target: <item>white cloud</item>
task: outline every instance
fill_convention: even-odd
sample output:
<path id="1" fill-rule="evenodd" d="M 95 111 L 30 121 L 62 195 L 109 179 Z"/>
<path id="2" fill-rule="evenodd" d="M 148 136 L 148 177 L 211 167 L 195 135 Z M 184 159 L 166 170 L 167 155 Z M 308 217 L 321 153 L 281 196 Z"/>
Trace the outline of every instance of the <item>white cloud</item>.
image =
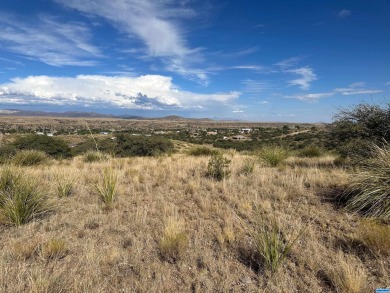
<path id="1" fill-rule="evenodd" d="M 300 62 L 302 58 L 300 57 L 292 57 L 287 59 L 286 59 L 274 64 L 276 66 L 284 70 L 285 69 L 290 68 L 296 65 Z"/>
<path id="2" fill-rule="evenodd" d="M 177 1 L 169 0 L 161 1 L 145 0 L 141 1 L 137 0 L 70 0 L 54 0 L 65 6 L 87 14 L 101 17 L 107 20 L 118 29 L 128 35 L 130 39 L 136 37 L 141 40 L 146 47 L 148 57 L 155 57 L 163 59 L 166 65 L 166 70 L 171 71 L 190 79 L 198 81 L 203 84 L 207 84 L 207 73 L 193 68 L 193 64 L 202 59 L 198 49 L 190 49 L 186 43 L 182 27 L 178 22 L 179 19 L 187 19 L 195 16 L 196 12 L 186 6 L 188 1 L 180 1 L 179 6 Z"/>
<path id="3" fill-rule="evenodd" d="M 390 81 L 388 82 L 386 82 L 385 85 L 390 85 Z"/>
<path id="4" fill-rule="evenodd" d="M 136 77 L 116 77 L 100 75 L 80 75 L 75 77 L 65 77 L 31 76 L 24 78 L 14 78 L 8 83 L 0 85 L 0 104 L 41 104 L 64 105 L 76 105 L 89 106 L 102 104 L 113 107 L 133 109 L 159 109 L 168 107 L 183 108 L 188 108 L 202 106 L 212 103 L 218 103 L 225 104 L 233 100 L 239 99 L 240 93 L 236 92 L 205 94 L 200 94 L 186 91 L 182 91 L 172 83 L 172 77 L 157 75 L 147 75 Z"/>
<path id="5" fill-rule="evenodd" d="M 301 89 L 306 90 L 310 88 L 310 83 L 315 80 L 317 79 L 316 74 L 314 73 L 312 68 L 308 67 L 303 67 L 299 68 L 293 69 L 288 69 L 287 72 L 299 75 L 302 77 L 289 81 L 290 86 L 291 85 L 295 85 L 300 86 Z"/>
<path id="6" fill-rule="evenodd" d="M 333 91 L 336 93 L 347 96 L 349 95 L 366 94 L 372 94 L 384 92 L 381 90 L 371 89 L 367 89 L 365 88 L 366 84 L 363 82 L 358 82 L 350 85 L 346 88 L 337 88 Z"/>
<path id="7" fill-rule="evenodd" d="M 310 101 L 312 102 L 317 101 L 322 98 L 327 97 L 333 96 L 335 94 L 332 92 L 328 92 L 330 93 L 315 93 L 305 94 L 301 94 L 290 96 L 286 96 L 286 98 L 292 98 L 301 100 L 306 101 Z"/>
<path id="8" fill-rule="evenodd" d="M 19 54 L 29 59 L 37 60 L 53 66 L 65 66 L 69 65 L 76 66 L 92 66 L 98 64 L 94 59 L 102 56 L 98 48 L 90 44 L 91 35 L 89 30 L 83 25 L 79 23 L 62 23 L 53 18 L 45 16 L 41 16 L 37 19 L 25 21 L 19 17 L 15 17 L 4 13 L 0 13 L 0 44 L 3 49 L 11 52 Z"/>
<path id="9" fill-rule="evenodd" d="M 344 9 L 340 11 L 339 10 L 338 15 L 339 17 L 343 18 L 347 17 L 351 15 L 351 11 L 346 9 Z"/>
<path id="10" fill-rule="evenodd" d="M 268 82 L 264 81 L 260 81 L 248 79 L 240 82 L 244 85 L 243 92 L 250 93 L 258 93 L 263 92 L 268 89 L 269 89 L 269 85 Z"/>

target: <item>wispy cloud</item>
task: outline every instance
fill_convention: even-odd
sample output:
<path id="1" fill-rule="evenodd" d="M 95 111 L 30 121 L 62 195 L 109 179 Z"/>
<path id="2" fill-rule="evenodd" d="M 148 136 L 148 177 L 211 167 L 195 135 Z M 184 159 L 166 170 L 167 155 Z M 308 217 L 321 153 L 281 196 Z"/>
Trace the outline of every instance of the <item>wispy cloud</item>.
<path id="1" fill-rule="evenodd" d="M 351 15 L 351 11 L 346 9 L 344 9 L 340 11 L 339 10 L 338 15 L 339 17 L 343 18 L 347 17 Z"/>
<path id="2" fill-rule="evenodd" d="M 17 104 L 39 104 L 62 105 L 83 105 L 81 106 L 105 105 L 113 107 L 135 109 L 189 108 L 203 106 L 213 103 L 225 104 L 230 102 L 239 98 L 240 92 L 234 92 L 202 94 L 180 90 L 172 82 L 172 77 L 157 75 L 147 75 L 135 77 L 116 77 L 100 75 L 80 75 L 75 77 L 30 76 L 26 78 L 16 78 L 5 84 L 0 84 L 0 103 Z"/>
<path id="3" fill-rule="evenodd" d="M 62 23 L 53 18 L 42 15 L 36 19 L 32 19 L 28 21 L 22 20 L 18 17 L 0 12 L 0 43 L 2 50 L 6 50 L 20 55 L 26 58 L 40 61 L 53 66 L 92 66 L 98 63 L 94 60 L 101 55 L 100 50 L 90 43 L 91 37 L 90 31 L 83 24 L 77 23 Z"/>
<path id="4" fill-rule="evenodd" d="M 340 93 L 338 94 L 349 96 L 347 95 L 366 94 L 372 94 L 384 92 L 382 90 L 372 89 L 366 89 L 365 86 L 366 84 L 363 82 L 357 82 L 359 83 L 354 83 L 350 85 L 346 88 L 337 88 L 333 91 L 336 93 Z"/>
<path id="5" fill-rule="evenodd" d="M 274 64 L 274 66 L 281 68 L 283 70 L 296 66 L 302 59 L 301 57 L 290 57 L 292 58 L 285 59 Z"/>
<path id="6" fill-rule="evenodd" d="M 300 87 L 300 88 L 304 90 L 308 90 L 310 87 L 310 83 L 315 80 L 317 79 L 316 74 L 314 73 L 312 68 L 308 67 L 300 67 L 302 68 L 291 69 L 287 70 L 287 72 L 295 74 L 300 75 L 300 78 L 294 79 L 288 82 L 291 85 L 296 85 Z"/>
<path id="7" fill-rule="evenodd" d="M 163 59 L 166 65 L 166 70 L 174 72 L 187 78 L 198 80 L 204 84 L 208 74 L 200 69 L 194 69 L 194 63 L 203 58 L 197 49 L 192 49 L 187 45 L 182 27 L 178 22 L 181 19 L 187 19 L 195 16 L 196 12 L 192 9 L 187 7 L 187 2 L 180 1 L 180 5 L 177 5 L 177 1 L 127 0 L 85 0 L 81 1 L 77 0 L 54 0 L 67 7 L 72 8 L 84 13 L 104 18 L 121 31 L 125 33 L 131 38 L 136 37 L 141 40 L 147 49 L 147 56 L 153 58 L 158 58 Z"/>
<path id="8" fill-rule="evenodd" d="M 301 100 L 314 102 L 317 101 L 322 98 L 329 97 L 337 95 L 350 96 L 350 95 L 373 94 L 384 92 L 382 90 L 374 89 L 367 89 L 366 87 L 366 83 L 362 82 L 357 82 L 349 85 L 348 87 L 344 88 L 337 88 L 332 91 L 321 93 L 298 94 L 296 95 L 287 96 L 284 98 L 292 98 Z"/>
<path id="9" fill-rule="evenodd" d="M 390 81 L 388 82 L 386 82 L 385 85 L 390 85 Z"/>
<path id="10" fill-rule="evenodd" d="M 269 89 L 270 87 L 269 83 L 266 81 L 260 81 L 256 80 L 249 79 L 241 81 L 241 83 L 244 85 L 243 92 L 250 93 L 259 93 Z"/>

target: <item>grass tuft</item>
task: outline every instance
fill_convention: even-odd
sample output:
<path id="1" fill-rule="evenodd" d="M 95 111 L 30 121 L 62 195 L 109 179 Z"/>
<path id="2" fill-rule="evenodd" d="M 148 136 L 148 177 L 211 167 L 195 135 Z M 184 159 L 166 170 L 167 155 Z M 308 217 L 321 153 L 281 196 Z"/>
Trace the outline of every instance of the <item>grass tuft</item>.
<path id="1" fill-rule="evenodd" d="M 280 228 L 275 217 L 269 222 L 260 215 L 256 224 L 251 236 L 252 236 L 257 254 L 261 257 L 258 263 L 263 263 L 265 268 L 271 271 L 271 273 L 275 273 L 283 263 L 295 244 L 302 235 L 304 231 L 304 228 L 298 231 L 295 236 L 292 235 L 286 238 L 284 233 Z"/>
<path id="2" fill-rule="evenodd" d="M 100 179 L 97 183 L 92 183 L 92 185 L 95 191 L 96 191 L 100 198 L 106 206 L 110 206 L 114 201 L 116 195 L 117 189 L 117 185 L 118 177 L 116 171 L 112 168 L 106 168 L 102 171 L 100 171 Z"/>
<path id="3" fill-rule="evenodd" d="M 195 156 L 211 156 L 216 155 L 220 152 L 218 150 L 209 148 L 210 147 L 202 146 L 199 146 L 192 148 L 188 151 L 188 155 Z"/>
<path id="4" fill-rule="evenodd" d="M 20 171 L 11 167 L 7 167 L 1 170 L 0 175 L 0 223 L 7 224 L 12 224 L 18 226 L 29 222 L 35 218 L 49 212 L 51 208 L 46 197 L 42 193 L 39 189 L 37 184 L 32 178 L 24 177 Z"/>
<path id="5" fill-rule="evenodd" d="M 358 228 L 358 236 L 361 241 L 372 251 L 377 254 L 386 256 L 390 256 L 390 226 L 385 224 L 374 221 L 363 221 Z"/>
<path id="6" fill-rule="evenodd" d="M 376 145 L 372 145 L 372 151 L 376 155 L 367 160 L 360 170 L 354 174 L 352 182 L 344 193 L 344 196 L 347 200 L 347 208 L 355 212 L 359 212 L 367 216 L 386 219 L 390 219 L 390 147 L 387 143 L 383 148 Z"/>
<path id="7" fill-rule="evenodd" d="M 19 166 L 33 166 L 43 164 L 47 162 L 48 161 L 48 157 L 44 152 L 35 150 L 21 150 L 14 155 L 11 160 L 12 164 Z"/>
<path id="8" fill-rule="evenodd" d="M 269 147 L 264 147 L 258 151 L 258 155 L 261 161 L 268 165 L 272 167 L 275 167 L 281 164 L 289 155 L 288 151 L 285 148 L 276 146 L 267 146 Z"/>
<path id="9" fill-rule="evenodd" d="M 100 151 L 96 151 L 91 150 L 89 151 L 85 152 L 82 158 L 84 162 L 89 163 L 93 162 L 97 162 L 106 161 L 108 158 L 108 156 Z"/>
<path id="10" fill-rule="evenodd" d="M 160 252 L 163 259 L 171 263 L 174 263 L 181 259 L 184 255 L 184 254 L 188 247 L 188 240 L 186 235 L 183 229 L 183 222 L 180 221 L 174 218 L 169 218 L 165 225 L 164 232 L 159 244 Z"/>
<path id="11" fill-rule="evenodd" d="M 64 240 L 60 239 L 52 239 L 43 244 L 41 248 L 41 253 L 44 259 L 60 259 L 64 257 L 68 254 L 68 246 L 66 242 Z"/>
<path id="12" fill-rule="evenodd" d="M 303 157 L 307 157 L 311 158 L 316 157 L 321 157 L 324 153 L 323 149 L 320 148 L 320 147 L 313 145 L 309 146 L 308 146 L 299 151 L 298 156 Z"/>

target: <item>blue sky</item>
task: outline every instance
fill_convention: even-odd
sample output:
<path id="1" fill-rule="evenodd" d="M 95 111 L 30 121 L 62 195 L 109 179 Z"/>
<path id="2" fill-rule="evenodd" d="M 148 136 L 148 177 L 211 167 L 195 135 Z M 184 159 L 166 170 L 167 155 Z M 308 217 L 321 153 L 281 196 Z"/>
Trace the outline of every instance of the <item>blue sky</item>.
<path id="1" fill-rule="evenodd" d="M 340 107 L 347 108 L 362 102 L 382 104 L 390 102 L 390 0 L 304 0 L 257 0 L 81 0 L 1 0 L 0 5 L 0 109 L 15 108 L 33 110 L 60 111 L 72 110 L 119 114 L 143 115 L 147 117 L 173 115 L 192 117 L 224 118 L 260 121 L 329 122 Z"/>

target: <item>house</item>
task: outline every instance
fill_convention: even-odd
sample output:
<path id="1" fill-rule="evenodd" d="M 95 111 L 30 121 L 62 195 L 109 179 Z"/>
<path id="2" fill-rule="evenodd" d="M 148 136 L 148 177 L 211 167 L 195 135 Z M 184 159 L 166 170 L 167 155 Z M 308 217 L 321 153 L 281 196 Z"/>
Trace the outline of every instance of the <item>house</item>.
<path id="1" fill-rule="evenodd" d="M 108 135 L 108 132 L 100 132 L 101 135 Z"/>
<path id="2" fill-rule="evenodd" d="M 237 136 L 232 136 L 232 139 L 235 140 L 247 140 L 247 137 L 240 135 L 235 135 Z"/>
<path id="3" fill-rule="evenodd" d="M 47 133 L 46 135 L 50 137 L 53 137 L 55 135 L 52 133 Z"/>
<path id="4" fill-rule="evenodd" d="M 36 132 L 37 135 L 44 135 L 44 132 Z"/>
<path id="5" fill-rule="evenodd" d="M 217 131 L 209 131 L 208 130 L 207 135 L 217 135 L 218 134 Z"/>
<path id="6" fill-rule="evenodd" d="M 242 128 L 240 132 L 244 134 L 244 133 L 247 134 L 251 133 L 252 131 L 252 129 L 250 128 Z"/>

